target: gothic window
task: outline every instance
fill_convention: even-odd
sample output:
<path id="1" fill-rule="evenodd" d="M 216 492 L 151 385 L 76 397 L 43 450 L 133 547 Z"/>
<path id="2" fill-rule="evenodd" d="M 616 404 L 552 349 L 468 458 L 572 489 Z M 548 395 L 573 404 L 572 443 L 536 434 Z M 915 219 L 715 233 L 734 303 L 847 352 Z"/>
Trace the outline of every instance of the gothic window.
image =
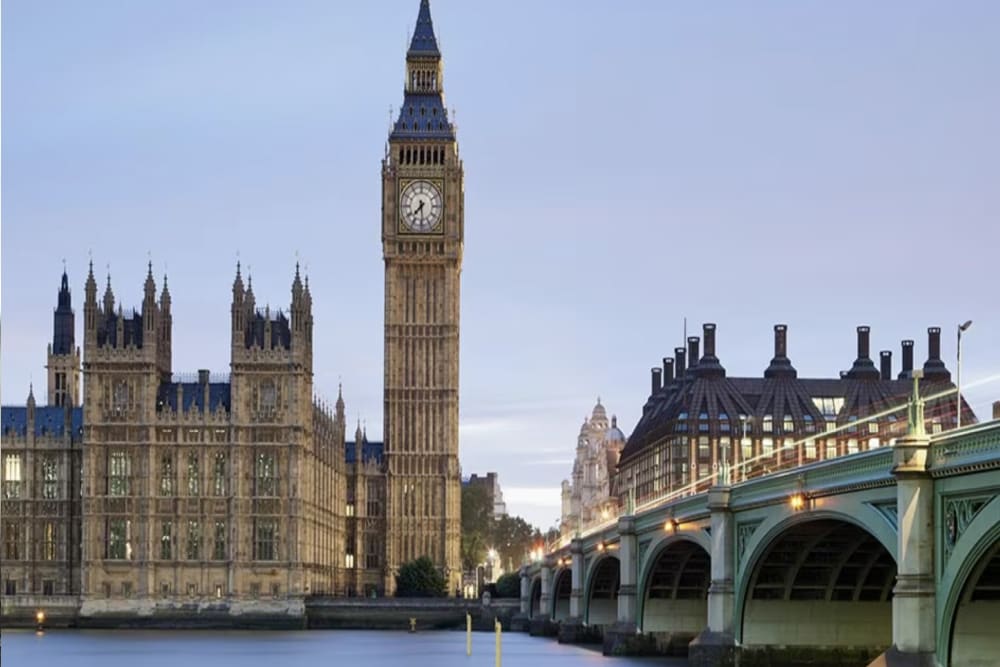
<path id="1" fill-rule="evenodd" d="M 105 552 L 107 559 L 116 560 L 131 560 L 131 556 L 132 552 L 130 542 L 130 521 L 125 519 L 108 519 L 107 526 Z"/>
<path id="2" fill-rule="evenodd" d="M 18 560 L 20 557 L 20 524 L 11 521 L 7 521 L 5 527 L 5 559 L 10 560 Z"/>
<path id="3" fill-rule="evenodd" d="M 117 415 L 122 416 L 126 411 L 128 406 L 129 392 L 129 388 L 127 382 L 123 380 L 118 382 L 114 385 L 112 399 L 112 411 Z"/>
<path id="4" fill-rule="evenodd" d="M 276 408 L 277 404 L 277 390 L 273 380 L 267 380 L 261 383 L 260 408 L 265 413 L 273 412 Z"/>
<path id="5" fill-rule="evenodd" d="M 170 496 L 174 494 L 174 475 L 173 454 L 168 453 L 161 455 L 160 472 L 160 496 Z"/>
<path id="6" fill-rule="evenodd" d="M 44 523 L 42 533 L 42 550 L 41 559 L 47 561 L 52 561 L 56 560 L 57 533 L 57 528 L 55 522 L 49 521 Z"/>
<path id="7" fill-rule="evenodd" d="M 214 524 L 213 560 L 226 560 L 227 527 L 225 520 L 216 520 Z"/>
<path id="8" fill-rule="evenodd" d="M 355 565 L 355 554 L 351 553 L 345 553 L 345 567 L 348 569 L 354 569 Z"/>
<path id="9" fill-rule="evenodd" d="M 201 551 L 201 531 L 200 522 L 196 520 L 189 520 L 187 523 L 187 536 L 185 554 L 187 560 L 199 560 Z"/>
<path id="10" fill-rule="evenodd" d="M 160 560 L 173 560 L 173 538 L 172 521 L 166 520 L 161 523 L 160 552 Z"/>
<path id="11" fill-rule="evenodd" d="M 215 453 L 213 471 L 213 492 L 215 496 L 222 496 L 226 495 L 226 456 L 225 452 L 220 451 Z"/>
<path id="12" fill-rule="evenodd" d="M 255 495 L 258 497 L 272 497 L 277 495 L 277 482 L 276 473 L 275 456 L 273 452 L 268 451 L 258 453 L 256 458 L 255 467 Z"/>
<path id="13" fill-rule="evenodd" d="M 51 456 L 46 456 L 42 462 L 42 474 L 43 486 L 42 491 L 43 499 L 52 500 L 58 498 L 58 480 L 57 465 L 55 459 Z"/>
<path id="14" fill-rule="evenodd" d="M 22 460 L 20 454 L 7 454 L 4 458 L 4 470 L 3 497 L 6 499 L 16 499 L 20 497 L 22 478 Z"/>
<path id="15" fill-rule="evenodd" d="M 192 452 L 188 454 L 187 469 L 187 473 L 188 495 L 192 496 L 196 496 L 200 495 L 200 485 L 199 460 L 197 452 Z"/>
<path id="16" fill-rule="evenodd" d="M 118 497 L 126 496 L 130 495 L 130 458 L 127 453 L 121 450 L 113 450 L 109 453 L 108 462 L 108 495 Z"/>
<path id="17" fill-rule="evenodd" d="M 269 561 L 277 560 L 277 520 L 268 518 L 254 519 L 254 560 Z"/>

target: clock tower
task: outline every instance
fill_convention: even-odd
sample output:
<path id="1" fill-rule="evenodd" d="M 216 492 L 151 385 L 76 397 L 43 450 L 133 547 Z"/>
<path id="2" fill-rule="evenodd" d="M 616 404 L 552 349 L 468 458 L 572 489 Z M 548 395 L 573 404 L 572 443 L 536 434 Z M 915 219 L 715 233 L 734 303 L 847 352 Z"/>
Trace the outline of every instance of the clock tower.
<path id="1" fill-rule="evenodd" d="M 386 592 L 394 592 L 399 565 L 422 556 L 428 556 L 447 578 L 449 595 L 461 585 L 460 547 L 461 499 L 458 440 L 460 279 L 464 230 L 464 199 L 463 170 L 454 128 L 445 107 L 443 88 L 443 64 L 431 20 L 429 0 L 421 0 L 415 31 L 406 55 L 406 75 L 403 104 L 389 136 L 382 168 L 382 234 L 385 275 L 384 459 L 387 478 L 386 538 L 384 566 Z"/>

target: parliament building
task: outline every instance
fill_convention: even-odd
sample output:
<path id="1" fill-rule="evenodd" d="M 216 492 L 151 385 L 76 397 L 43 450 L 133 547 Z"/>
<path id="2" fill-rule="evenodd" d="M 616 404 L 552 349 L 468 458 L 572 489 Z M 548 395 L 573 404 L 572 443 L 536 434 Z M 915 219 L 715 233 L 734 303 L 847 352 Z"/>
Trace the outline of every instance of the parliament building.
<path id="1" fill-rule="evenodd" d="M 421 556 L 430 556 L 455 592 L 460 586 L 460 474 L 458 453 L 459 291 L 464 232 L 464 182 L 455 131 L 444 104 L 442 64 L 427 0 L 422 0 L 406 61 L 405 97 L 382 160 L 381 234 L 385 273 L 384 443 L 368 441 L 360 425 L 348 442 L 343 395 L 330 407 L 314 399 L 312 291 L 296 265 L 287 309 L 260 308 L 250 278 L 237 266 L 232 287 L 229 367 L 225 373 L 176 374 L 172 367 L 172 303 L 165 276 L 158 287 L 149 266 L 138 308 L 127 307 L 116 298 L 109 278 L 100 297 L 92 265 L 84 287 L 82 351 L 76 344 L 76 322 L 68 276 L 63 272 L 48 355 L 48 401 L 39 407 L 30 387 L 25 405 L 1 407 L 3 509 L 0 524 L 4 613 L 46 596 L 75 599 L 80 615 L 148 614 L 171 605 L 225 603 L 234 615 L 265 606 L 295 614 L 309 595 L 392 595 L 400 565 Z"/>

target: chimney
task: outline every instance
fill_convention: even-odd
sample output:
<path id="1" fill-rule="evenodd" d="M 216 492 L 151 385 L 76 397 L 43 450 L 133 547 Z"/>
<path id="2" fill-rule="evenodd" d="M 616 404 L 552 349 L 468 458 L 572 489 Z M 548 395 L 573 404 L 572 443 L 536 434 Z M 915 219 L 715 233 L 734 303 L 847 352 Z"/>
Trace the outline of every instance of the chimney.
<path id="1" fill-rule="evenodd" d="M 923 367 L 925 378 L 930 381 L 943 382 L 948 382 L 951 378 L 950 373 L 941 359 L 940 350 L 940 337 L 941 331 L 939 327 L 930 327 L 928 330 L 928 358 Z"/>
<path id="2" fill-rule="evenodd" d="M 670 357 L 663 357 L 663 385 L 665 386 L 674 380 L 674 359 Z"/>
<path id="3" fill-rule="evenodd" d="M 901 341 L 902 367 L 897 379 L 909 379 L 912 377 L 913 363 L 913 351 L 914 341 L 909 339 Z"/>
<path id="4" fill-rule="evenodd" d="M 703 326 L 703 333 L 705 345 L 704 354 L 697 366 L 697 373 L 699 377 L 725 377 L 725 368 L 720 364 L 716 354 L 716 325 L 713 323 L 705 323 Z"/>
<path id="5" fill-rule="evenodd" d="M 651 370 L 651 394 L 655 394 L 660 391 L 662 384 L 662 369 L 658 367 L 653 367 Z"/>
<path id="6" fill-rule="evenodd" d="M 769 378 L 786 377 L 793 378 L 797 377 L 797 372 L 791 363 L 787 356 L 787 325 L 783 324 L 778 324 L 774 326 L 774 356 L 764 374 L 765 378 Z"/>
<path id="7" fill-rule="evenodd" d="M 688 346 L 688 353 L 687 357 L 689 366 L 689 371 L 694 369 L 697 365 L 700 355 L 699 353 L 700 341 L 699 337 L 695 336 L 689 336 L 687 340 Z"/>
<path id="8" fill-rule="evenodd" d="M 675 350 L 675 376 L 677 380 L 683 379 L 685 375 L 685 348 L 681 347 L 677 347 Z"/>
<path id="9" fill-rule="evenodd" d="M 881 379 L 887 381 L 892 379 L 892 352 L 889 350 L 884 350 L 880 352 Z"/>
<path id="10" fill-rule="evenodd" d="M 857 326 L 857 357 L 846 377 L 850 379 L 878 379 L 880 376 L 879 370 L 875 368 L 874 364 L 870 358 L 870 327 L 866 326 Z"/>
<path id="11" fill-rule="evenodd" d="M 992 406 L 992 416 L 994 420 L 1000 420 L 1000 401 L 995 401 Z"/>
<path id="12" fill-rule="evenodd" d="M 200 385 L 205 385 L 209 383 L 210 371 L 206 369 L 199 369 L 198 372 L 198 381 Z"/>

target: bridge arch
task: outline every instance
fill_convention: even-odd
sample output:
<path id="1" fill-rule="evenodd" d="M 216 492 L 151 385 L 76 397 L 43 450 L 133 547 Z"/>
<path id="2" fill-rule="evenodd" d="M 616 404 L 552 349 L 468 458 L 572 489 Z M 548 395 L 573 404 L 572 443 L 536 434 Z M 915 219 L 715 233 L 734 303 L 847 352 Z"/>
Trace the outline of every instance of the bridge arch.
<path id="1" fill-rule="evenodd" d="M 606 553 L 594 561 L 588 571 L 585 600 L 585 623 L 598 626 L 612 625 L 617 621 L 618 603 L 618 597 L 620 582 L 620 560 L 615 556 Z"/>
<path id="2" fill-rule="evenodd" d="M 1000 496 L 996 496 L 984 506 L 971 521 L 954 546 L 942 573 L 940 594 L 943 601 L 939 618 L 938 654 L 943 664 L 958 667 L 986 664 L 1000 653 L 1000 639 L 997 635 L 995 621 L 1000 613 Z"/>
<path id="3" fill-rule="evenodd" d="M 705 627 L 707 616 L 707 594 L 711 579 L 710 545 L 707 539 L 698 539 L 692 534 L 667 535 L 653 546 L 641 572 L 639 593 L 638 626 L 644 634 L 655 637 L 660 647 L 670 653 L 686 653 L 688 643 Z"/>
<path id="4" fill-rule="evenodd" d="M 536 618 L 540 616 L 541 612 L 541 576 L 535 576 L 531 582 L 530 589 L 529 618 Z"/>
<path id="5" fill-rule="evenodd" d="M 552 620 L 557 621 L 561 621 L 570 617 L 570 601 L 572 589 L 572 570 L 568 567 L 564 567 L 557 570 L 553 577 L 552 592 Z"/>
<path id="6" fill-rule="evenodd" d="M 734 627 L 737 639 L 744 647 L 769 646 L 851 647 L 868 651 L 873 658 L 892 643 L 892 610 L 891 597 L 896 573 L 895 546 L 855 516 L 832 512 L 813 511 L 785 517 L 756 538 L 744 558 L 738 582 Z"/>

